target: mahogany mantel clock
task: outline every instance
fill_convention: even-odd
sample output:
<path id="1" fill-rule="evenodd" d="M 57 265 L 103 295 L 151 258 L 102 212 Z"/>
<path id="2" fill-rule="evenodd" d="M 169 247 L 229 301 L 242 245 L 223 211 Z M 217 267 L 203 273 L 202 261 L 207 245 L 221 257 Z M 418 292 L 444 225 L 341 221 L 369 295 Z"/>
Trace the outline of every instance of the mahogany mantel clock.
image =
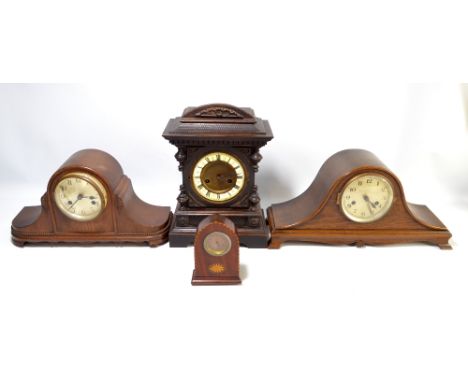
<path id="1" fill-rule="evenodd" d="M 310 242 L 332 244 L 355 244 L 360 247 L 369 244 L 383 244 L 424 242 L 437 245 L 442 249 L 450 249 L 449 240 L 452 234 L 427 206 L 407 203 L 400 180 L 370 151 L 355 149 L 350 149 L 336 153 L 324 163 L 312 184 L 304 193 L 289 201 L 273 205 L 268 208 L 268 219 L 271 230 L 270 248 L 279 248 L 283 242 Z"/>
<path id="2" fill-rule="evenodd" d="M 268 121 L 257 118 L 251 108 L 241 108 L 224 104 L 212 104 L 187 108 L 181 117 L 170 120 L 162 136 L 179 148 L 175 156 L 179 163 L 179 169 L 182 173 L 182 181 L 175 214 L 169 235 L 170 247 L 182 247 L 193 244 L 198 224 L 205 218 L 213 214 L 218 214 L 229 217 L 235 224 L 242 245 L 259 248 L 266 247 L 269 239 L 269 235 L 255 182 L 255 174 L 258 170 L 258 164 L 262 157 L 258 150 L 274 137 Z"/>
<path id="3" fill-rule="evenodd" d="M 234 223 L 229 218 L 215 214 L 207 217 L 200 222 L 196 235 L 194 243 L 195 259 L 195 267 L 192 278 L 192 285 L 225 285 L 240 284 L 241 280 L 239 274 L 239 240 Z"/>
<path id="4" fill-rule="evenodd" d="M 92 149 L 86 149 L 74 153 L 51 177 L 46 192 L 41 199 L 41 205 L 24 207 L 12 222 L 12 241 L 20 247 L 27 243 L 144 243 L 155 247 L 168 241 L 168 232 L 172 215 L 169 207 L 151 205 L 140 200 L 134 193 L 130 179 L 124 174 L 122 168 L 115 158 L 103 151 Z"/>

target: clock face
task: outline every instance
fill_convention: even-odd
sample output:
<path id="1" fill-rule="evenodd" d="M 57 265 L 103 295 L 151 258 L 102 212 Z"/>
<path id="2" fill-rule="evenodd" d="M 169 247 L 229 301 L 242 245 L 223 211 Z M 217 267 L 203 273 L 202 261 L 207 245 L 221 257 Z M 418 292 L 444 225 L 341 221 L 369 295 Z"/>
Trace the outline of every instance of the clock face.
<path id="1" fill-rule="evenodd" d="M 381 174 L 375 173 L 365 173 L 352 178 L 346 185 L 342 191 L 340 204 L 343 212 L 351 221 L 362 223 L 366 223 L 375 221 L 385 216 L 392 206 L 393 200 L 393 189 L 389 180 Z"/>
<path id="2" fill-rule="evenodd" d="M 207 235 L 204 240 L 203 243 L 204 248 L 207 253 L 213 256 L 222 256 L 229 252 L 231 248 L 232 243 L 230 237 L 226 234 L 222 232 L 215 231 Z"/>
<path id="3" fill-rule="evenodd" d="M 55 188 L 54 193 L 54 199 L 56 204 L 62 213 L 71 219 L 78 221 L 89 221 L 95 219 L 102 211 L 106 205 L 107 201 L 107 195 L 105 189 L 99 180 L 87 173 L 76 172 L 67 174 L 60 179 Z"/>
<path id="4" fill-rule="evenodd" d="M 192 172 L 192 178 L 193 188 L 200 197 L 211 202 L 220 203 L 228 201 L 236 197 L 242 190 L 246 183 L 246 173 L 244 168 L 240 161 L 232 155 L 222 152 L 212 152 L 203 156 L 195 165 Z"/>

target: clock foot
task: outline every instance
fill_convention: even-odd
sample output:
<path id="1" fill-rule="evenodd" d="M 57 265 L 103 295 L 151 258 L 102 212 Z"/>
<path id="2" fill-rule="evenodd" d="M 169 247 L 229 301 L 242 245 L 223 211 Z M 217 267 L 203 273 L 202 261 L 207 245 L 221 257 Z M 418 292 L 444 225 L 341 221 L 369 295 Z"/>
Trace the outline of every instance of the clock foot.
<path id="1" fill-rule="evenodd" d="M 18 239 L 13 236 L 12 236 L 11 240 L 14 245 L 18 247 L 24 247 L 24 246 L 26 242 L 26 241 L 19 239 Z"/>
<path id="2" fill-rule="evenodd" d="M 274 240 L 272 239 L 269 244 L 268 248 L 271 249 L 280 249 L 282 242 L 278 240 Z"/>
<path id="3" fill-rule="evenodd" d="M 453 249 L 451 245 L 447 242 L 448 243 L 437 243 L 437 245 L 438 245 L 440 249 L 445 250 L 449 250 Z"/>

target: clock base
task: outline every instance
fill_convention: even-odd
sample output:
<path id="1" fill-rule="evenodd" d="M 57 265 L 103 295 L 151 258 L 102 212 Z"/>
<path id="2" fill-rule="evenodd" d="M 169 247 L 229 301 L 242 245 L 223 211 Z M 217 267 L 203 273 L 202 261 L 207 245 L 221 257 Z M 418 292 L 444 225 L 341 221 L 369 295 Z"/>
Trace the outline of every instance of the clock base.
<path id="1" fill-rule="evenodd" d="M 364 247 L 368 245 L 403 244 L 416 243 L 425 243 L 435 245 L 441 249 L 448 250 L 452 249 L 449 241 L 451 234 L 447 231 L 400 230 L 352 230 L 348 231 L 338 230 L 277 230 L 272 227 L 272 239 L 269 245 L 269 249 L 279 249 L 281 245 L 287 242 L 294 243 L 294 242 L 336 245 L 355 245 L 358 247 Z"/>
<path id="2" fill-rule="evenodd" d="M 204 285 L 237 285 L 241 284 L 241 279 L 237 276 L 223 276 L 222 278 L 219 276 L 197 276 L 194 269 L 191 284 L 195 286 Z"/>
<path id="3" fill-rule="evenodd" d="M 237 210 L 221 209 L 210 211 L 206 209 L 202 210 L 181 210 L 178 206 L 174 215 L 169 234 L 169 241 L 170 247 L 185 247 L 193 245 L 199 222 L 208 216 L 216 214 L 227 217 L 235 223 L 241 246 L 252 248 L 267 248 L 270 237 L 270 233 L 264 215 L 263 210 L 259 208 L 254 211 Z M 255 227 L 244 225 L 248 221 L 258 223 Z M 183 226 L 181 222 L 185 223 Z"/>

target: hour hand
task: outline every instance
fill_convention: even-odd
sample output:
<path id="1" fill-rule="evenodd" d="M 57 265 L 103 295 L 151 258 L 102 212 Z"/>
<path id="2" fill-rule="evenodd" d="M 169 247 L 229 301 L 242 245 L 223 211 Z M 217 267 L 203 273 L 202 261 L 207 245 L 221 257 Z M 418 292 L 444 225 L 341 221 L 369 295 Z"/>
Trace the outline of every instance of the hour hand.
<path id="1" fill-rule="evenodd" d="M 374 208 L 376 208 L 376 207 L 375 203 L 371 202 L 369 198 L 365 193 L 363 196 L 363 199 L 368 203 Z"/>

